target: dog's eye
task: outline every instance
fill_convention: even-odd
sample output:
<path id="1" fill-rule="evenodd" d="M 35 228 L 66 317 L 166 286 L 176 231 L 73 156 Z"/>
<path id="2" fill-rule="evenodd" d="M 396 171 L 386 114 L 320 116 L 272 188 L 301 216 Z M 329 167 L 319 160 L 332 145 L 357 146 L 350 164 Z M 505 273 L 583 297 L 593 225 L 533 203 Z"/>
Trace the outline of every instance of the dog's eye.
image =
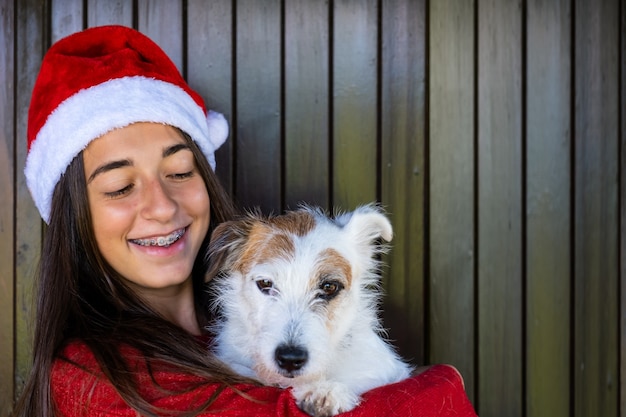
<path id="1" fill-rule="evenodd" d="M 273 287 L 273 283 L 271 280 L 267 279 L 260 279 L 256 281 L 257 286 L 261 292 L 269 296 L 272 292 Z"/>
<path id="2" fill-rule="evenodd" d="M 319 288 L 321 291 L 319 297 L 325 300 L 329 300 L 333 298 L 343 289 L 343 285 L 336 281 L 325 281 L 320 284 Z"/>

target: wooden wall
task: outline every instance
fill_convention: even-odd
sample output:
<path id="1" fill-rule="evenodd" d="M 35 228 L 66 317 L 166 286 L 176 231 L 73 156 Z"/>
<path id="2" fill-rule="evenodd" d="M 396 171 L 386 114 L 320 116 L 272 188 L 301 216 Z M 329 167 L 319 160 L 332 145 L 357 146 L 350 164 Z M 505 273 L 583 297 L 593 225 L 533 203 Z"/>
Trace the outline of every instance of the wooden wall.
<path id="1" fill-rule="evenodd" d="M 224 112 L 233 127 L 230 140 L 218 153 L 218 173 L 240 205 L 279 211 L 302 201 L 345 209 L 378 199 L 389 211 L 397 233 L 383 281 L 387 292 L 384 318 L 403 355 L 418 364 L 444 362 L 454 364 L 463 374 L 469 396 L 482 417 L 597 417 L 626 416 L 626 244 L 626 183 L 622 167 L 626 161 L 626 6 L 619 0 L 89 0 L 0 0 L 0 81 L 4 94 L 0 96 L 0 383 L 0 416 L 7 416 L 29 370 L 32 279 L 41 245 L 42 224 L 28 194 L 22 172 L 26 153 L 26 117 L 30 94 L 42 56 L 52 41 L 85 27 L 113 23 L 135 26 L 160 44 L 213 109 Z"/>

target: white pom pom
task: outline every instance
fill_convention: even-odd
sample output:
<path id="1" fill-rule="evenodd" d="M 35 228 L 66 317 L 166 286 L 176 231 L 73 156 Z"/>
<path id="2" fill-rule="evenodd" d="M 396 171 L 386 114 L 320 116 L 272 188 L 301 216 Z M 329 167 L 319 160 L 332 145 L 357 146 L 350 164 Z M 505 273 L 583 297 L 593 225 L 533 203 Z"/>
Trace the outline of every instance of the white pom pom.
<path id="1" fill-rule="evenodd" d="M 228 136 L 229 130 L 228 123 L 223 115 L 223 114 L 213 111 L 209 110 L 207 116 L 207 121 L 209 132 L 209 139 L 211 143 L 214 147 L 214 151 L 218 149 L 226 140 Z"/>

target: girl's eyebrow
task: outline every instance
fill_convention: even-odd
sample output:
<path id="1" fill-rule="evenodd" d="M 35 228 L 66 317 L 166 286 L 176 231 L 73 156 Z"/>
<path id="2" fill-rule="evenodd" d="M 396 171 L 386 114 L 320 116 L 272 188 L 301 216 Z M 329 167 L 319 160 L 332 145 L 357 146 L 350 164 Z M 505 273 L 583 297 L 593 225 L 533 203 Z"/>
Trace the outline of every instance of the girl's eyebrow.
<path id="1" fill-rule="evenodd" d="M 103 164 L 96 169 L 94 171 L 89 177 L 87 181 L 88 185 L 96 177 L 100 174 L 107 172 L 114 169 L 131 166 L 133 165 L 132 161 L 128 160 L 119 160 Z M 164 149 L 162 154 L 163 158 L 165 158 L 174 154 L 181 150 L 187 149 L 190 150 L 190 147 L 186 144 L 181 143 L 173 145 Z"/>
<path id="2" fill-rule="evenodd" d="M 190 147 L 185 143 L 179 143 L 181 144 L 176 144 L 171 146 L 164 149 L 162 156 L 165 158 L 174 154 L 181 150 L 185 149 L 190 150 Z"/>
<path id="3" fill-rule="evenodd" d="M 114 169 L 131 166 L 133 165 L 132 161 L 128 160 L 119 160 L 117 161 L 113 161 L 102 165 L 95 169 L 89 177 L 87 181 L 88 185 L 92 181 L 93 181 L 95 177 L 102 173 L 107 172 Z"/>

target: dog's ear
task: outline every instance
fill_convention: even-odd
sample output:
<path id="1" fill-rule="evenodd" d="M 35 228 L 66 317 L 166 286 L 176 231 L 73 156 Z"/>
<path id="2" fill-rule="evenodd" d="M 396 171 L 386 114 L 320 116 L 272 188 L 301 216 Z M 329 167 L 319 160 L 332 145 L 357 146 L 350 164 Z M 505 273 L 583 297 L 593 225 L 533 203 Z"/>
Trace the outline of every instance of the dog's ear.
<path id="1" fill-rule="evenodd" d="M 243 220 L 236 220 L 220 223 L 214 230 L 211 236 L 208 250 L 205 256 L 205 261 L 208 266 L 207 272 L 205 276 L 205 282 L 209 281 L 215 277 L 226 268 L 233 258 L 237 254 L 249 233 L 250 228 L 248 223 Z"/>
<path id="2" fill-rule="evenodd" d="M 359 245 L 370 245 L 381 238 L 388 242 L 392 240 L 393 234 L 392 226 L 389 220 L 383 212 L 381 208 L 375 205 L 366 205 L 357 208 L 356 210 L 343 216 L 343 219 L 339 221 L 344 224 L 345 229 L 355 240 Z"/>

